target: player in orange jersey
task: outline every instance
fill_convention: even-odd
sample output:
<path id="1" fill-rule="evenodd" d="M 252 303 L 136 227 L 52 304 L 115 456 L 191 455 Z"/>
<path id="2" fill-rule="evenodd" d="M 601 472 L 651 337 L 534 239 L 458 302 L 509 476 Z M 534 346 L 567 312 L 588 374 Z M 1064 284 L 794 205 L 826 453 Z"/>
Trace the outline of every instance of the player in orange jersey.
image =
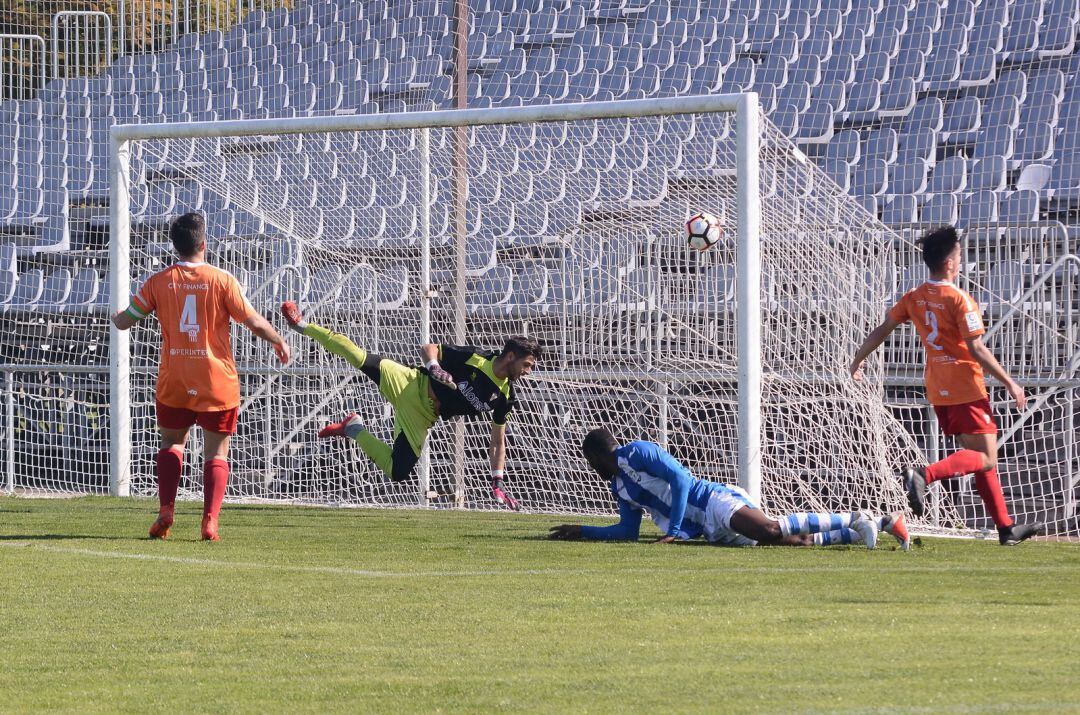
<path id="1" fill-rule="evenodd" d="M 254 311 L 233 274 L 205 263 L 206 242 L 204 217 L 197 213 L 186 213 L 170 225 L 170 238 L 180 261 L 152 275 L 132 299 L 128 308 L 112 316 L 113 325 L 126 331 L 151 313 L 155 313 L 162 331 L 162 349 L 156 389 L 156 412 L 162 443 L 156 459 L 160 512 L 149 533 L 152 538 L 166 538 L 174 518 L 174 507 L 183 464 L 183 451 L 190 426 L 197 424 L 204 430 L 204 500 L 202 539 L 218 541 L 217 521 L 229 473 L 227 458 L 229 438 L 235 431 L 240 401 L 240 387 L 230 339 L 230 319 L 243 324 L 257 336 L 271 344 L 282 364 L 289 362 L 290 347 L 263 316 Z"/>
<path id="2" fill-rule="evenodd" d="M 930 271 L 930 280 L 908 292 L 890 309 L 884 322 L 871 332 L 857 351 L 850 367 L 852 377 L 861 380 L 863 361 L 900 325 L 911 320 L 917 330 L 926 352 L 925 382 L 928 396 L 945 434 L 956 437 L 963 449 L 929 466 L 904 468 L 902 477 L 912 511 L 919 517 L 925 512 L 925 487 L 932 482 L 973 473 L 977 490 L 998 529 L 1001 545 L 1014 545 L 1041 532 L 1041 524 L 1015 524 L 1009 514 L 996 471 L 997 449 L 997 429 L 985 384 L 984 369 L 1005 386 L 1019 411 L 1025 408 L 1026 398 L 1023 388 L 1012 379 L 983 343 L 984 328 L 979 307 L 971 296 L 953 284 L 960 271 L 962 259 L 960 239 L 954 227 L 943 227 L 928 233 L 919 240 L 924 260 Z"/>

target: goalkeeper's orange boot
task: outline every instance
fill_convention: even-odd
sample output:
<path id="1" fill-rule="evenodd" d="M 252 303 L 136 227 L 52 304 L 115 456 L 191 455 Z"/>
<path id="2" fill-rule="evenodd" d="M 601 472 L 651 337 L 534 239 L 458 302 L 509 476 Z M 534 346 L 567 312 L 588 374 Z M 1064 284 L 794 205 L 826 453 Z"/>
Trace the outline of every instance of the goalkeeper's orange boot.
<path id="1" fill-rule="evenodd" d="M 347 437 L 351 436 L 347 432 L 347 428 L 353 425 L 357 425 L 361 423 L 360 416 L 356 413 L 351 413 L 338 422 L 331 423 L 322 428 L 318 433 L 318 438 Z"/>
<path id="2" fill-rule="evenodd" d="M 882 520 L 882 531 L 891 534 L 899 543 L 902 550 L 907 552 L 910 548 L 911 541 L 906 522 L 906 518 L 903 513 L 897 512 L 897 513 L 885 516 Z"/>
<path id="3" fill-rule="evenodd" d="M 282 303 L 280 309 L 290 328 L 302 333 L 307 325 L 307 321 L 303 320 L 303 313 L 295 301 L 287 301 Z"/>
<path id="4" fill-rule="evenodd" d="M 167 539 L 174 520 L 174 507 L 161 507 L 158 517 L 149 529 L 149 537 L 153 539 Z"/>
<path id="5" fill-rule="evenodd" d="M 206 515 L 203 518 L 201 528 L 201 536 L 202 540 L 211 541 L 219 541 L 217 517 Z"/>

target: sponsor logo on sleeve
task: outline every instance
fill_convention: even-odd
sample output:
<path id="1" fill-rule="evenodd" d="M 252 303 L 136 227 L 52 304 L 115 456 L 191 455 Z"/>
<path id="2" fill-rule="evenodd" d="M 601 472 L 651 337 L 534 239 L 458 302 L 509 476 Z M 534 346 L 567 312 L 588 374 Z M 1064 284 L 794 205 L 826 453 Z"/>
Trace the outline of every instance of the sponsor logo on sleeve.
<path id="1" fill-rule="evenodd" d="M 974 332 L 982 329 L 982 323 L 980 314 L 976 311 L 970 311 L 965 314 L 966 325 L 968 332 Z"/>

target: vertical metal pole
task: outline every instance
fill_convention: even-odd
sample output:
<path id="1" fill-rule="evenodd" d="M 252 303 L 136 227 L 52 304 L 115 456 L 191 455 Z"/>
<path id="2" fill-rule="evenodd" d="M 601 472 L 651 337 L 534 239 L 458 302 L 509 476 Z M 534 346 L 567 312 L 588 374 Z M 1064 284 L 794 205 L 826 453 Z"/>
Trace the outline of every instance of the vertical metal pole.
<path id="1" fill-rule="evenodd" d="M 268 385 L 265 395 L 264 422 L 266 426 L 266 432 L 264 436 L 264 443 L 265 473 L 263 479 L 264 489 L 266 496 L 270 497 L 269 491 L 274 478 L 273 462 L 275 442 L 273 436 L 273 426 L 272 391 Z M 270 375 L 266 379 L 271 386 L 275 380 L 275 375 Z"/>
<path id="2" fill-rule="evenodd" d="M 454 339 L 457 344 L 465 343 L 465 306 L 464 302 L 466 241 L 467 155 L 468 130 L 464 127 L 454 127 L 454 213 L 455 217 L 454 320 Z M 468 51 L 469 11 L 468 0 L 455 0 L 455 54 L 454 71 L 455 107 L 461 109 L 468 108 Z M 465 421 L 459 420 L 454 423 L 454 450 L 455 506 L 464 507 L 465 451 Z"/>
<path id="3" fill-rule="evenodd" d="M 59 21 L 62 13 L 58 13 L 52 17 L 52 35 L 51 39 L 52 51 L 52 78 L 56 79 L 59 75 Z"/>
<path id="4" fill-rule="evenodd" d="M 659 398 L 658 435 L 658 443 L 666 450 L 668 446 L 669 436 L 669 423 L 670 419 L 669 414 L 670 408 L 669 387 L 667 381 L 659 381 L 657 384 L 657 393 Z"/>
<path id="5" fill-rule="evenodd" d="M 1077 474 L 1072 468 L 1076 463 L 1076 451 L 1077 443 L 1076 439 L 1070 439 L 1065 444 L 1065 469 L 1069 471 L 1069 476 L 1064 479 L 1065 493 L 1064 516 L 1069 519 L 1077 513 L 1077 505 L 1076 489 L 1077 483 Z M 1076 434 L 1076 390 L 1065 390 L 1062 395 L 1066 411 L 1065 416 L 1065 434 L 1070 436 Z"/>
<path id="6" fill-rule="evenodd" d="M 416 130 L 419 134 L 420 162 L 420 185 L 421 291 L 421 321 L 420 326 L 421 344 L 431 343 L 431 306 L 433 295 L 431 283 L 431 254 L 430 245 L 431 223 L 431 174 L 430 129 L 426 127 Z M 418 470 L 419 484 L 419 502 L 421 506 L 427 506 L 429 502 L 430 478 L 430 449 L 426 443 L 422 452 Z"/>
<path id="7" fill-rule="evenodd" d="M 1066 432 L 1073 437 L 1065 442 L 1065 468 L 1070 471 L 1070 476 L 1066 481 L 1066 500 L 1064 514 L 1065 518 L 1071 518 L 1076 514 L 1077 508 L 1076 486 L 1080 477 L 1073 467 L 1077 462 L 1077 442 L 1076 435 L 1080 433 L 1080 424 L 1076 423 L 1078 411 L 1077 404 L 1077 391 L 1071 388 L 1064 393 L 1068 396 L 1064 401 L 1066 411 Z"/>
<path id="8" fill-rule="evenodd" d="M 6 449 L 5 472 L 5 491 L 9 494 L 13 493 L 14 489 L 15 459 L 15 416 L 14 401 L 15 397 L 14 388 L 14 372 L 8 369 L 5 373 L 5 435 Z"/>
<path id="9" fill-rule="evenodd" d="M 940 436 L 941 432 L 935 411 L 927 406 L 928 422 L 929 428 L 926 441 L 927 457 L 927 464 L 932 464 L 941 458 Z M 941 492 L 942 486 L 940 482 L 930 485 L 930 522 L 936 526 L 940 525 L 941 507 Z"/>
<path id="10" fill-rule="evenodd" d="M 126 307 L 130 291 L 129 249 L 130 245 L 130 141 L 119 139 L 114 133 L 110 138 L 109 180 L 110 184 L 110 309 L 114 313 Z M 131 444 L 131 398 L 129 333 L 110 325 L 110 494 L 114 496 L 128 496 L 130 489 Z"/>
<path id="11" fill-rule="evenodd" d="M 113 34 L 112 19 L 105 15 L 106 27 L 106 39 L 105 41 L 106 55 L 104 59 L 106 65 L 111 64 L 114 56 L 113 51 Z M 95 65 L 94 71 L 95 75 L 100 69 L 100 65 Z"/>
<path id="12" fill-rule="evenodd" d="M 161 25 L 162 45 L 163 45 L 170 41 L 175 42 L 180 39 L 180 31 L 178 25 L 179 22 L 177 18 L 180 16 L 180 5 L 179 0 L 173 0 L 173 35 L 171 38 L 165 39 L 165 27 L 167 24 L 164 17 L 161 18 Z"/>
<path id="13" fill-rule="evenodd" d="M 126 6 L 125 0 L 118 0 L 117 10 L 119 25 L 119 44 L 117 50 L 117 57 L 122 56 L 128 53 L 126 46 L 127 33 L 126 32 L 127 27 Z"/>
<path id="14" fill-rule="evenodd" d="M 47 83 L 47 46 L 42 38 L 38 46 L 40 46 L 41 60 L 40 84 L 37 88 L 30 86 L 30 93 L 23 98 L 29 99 L 32 97 L 35 89 L 43 91 Z"/>
<path id="15" fill-rule="evenodd" d="M 738 482 L 754 501 L 760 503 L 762 458 L 761 448 L 762 400 L 761 329 L 761 290 L 759 156 L 760 132 L 758 94 L 747 93 L 740 96 L 736 116 L 737 140 L 736 166 L 737 186 L 737 340 L 738 406 Z"/>

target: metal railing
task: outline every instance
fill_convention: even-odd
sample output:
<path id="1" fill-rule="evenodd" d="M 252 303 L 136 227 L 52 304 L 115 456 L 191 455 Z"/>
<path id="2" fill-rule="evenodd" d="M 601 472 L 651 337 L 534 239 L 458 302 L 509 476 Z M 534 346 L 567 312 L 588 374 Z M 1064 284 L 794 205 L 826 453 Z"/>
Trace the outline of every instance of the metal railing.
<path id="1" fill-rule="evenodd" d="M 51 43 L 53 79 L 92 76 L 100 72 L 112 62 L 113 51 L 112 21 L 107 13 L 98 11 L 62 11 L 53 15 Z"/>
<path id="2" fill-rule="evenodd" d="M 28 32 L 0 34 L 0 99 L 32 99 L 50 79 L 92 76 L 102 71 L 118 56 L 163 52 L 186 33 L 226 32 L 255 10 L 271 10 L 292 7 L 294 0 L 223 0 L 219 3 L 200 0 L 172 0 L 162 3 L 153 3 L 136 0 L 118 0 L 111 10 L 62 10 L 53 15 L 48 26 L 25 27 Z"/>
<path id="3" fill-rule="evenodd" d="M 174 0 L 170 2 L 157 4 L 125 0 L 119 0 L 117 7 L 117 21 L 121 54 L 135 54 L 159 52 L 185 34 L 195 32 L 224 31 L 243 20 L 247 13 L 259 9 L 270 10 L 294 5 L 291 0 L 228 0 L 218 3 L 209 3 L 204 0 Z"/>
<path id="4" fill-rule="evenodd" d="M 41 36 L 32 34 L 0 34 L 0 99 L 30 99 L 45 85 L 47 78 L 47 50 L 45 40 Z"/>

